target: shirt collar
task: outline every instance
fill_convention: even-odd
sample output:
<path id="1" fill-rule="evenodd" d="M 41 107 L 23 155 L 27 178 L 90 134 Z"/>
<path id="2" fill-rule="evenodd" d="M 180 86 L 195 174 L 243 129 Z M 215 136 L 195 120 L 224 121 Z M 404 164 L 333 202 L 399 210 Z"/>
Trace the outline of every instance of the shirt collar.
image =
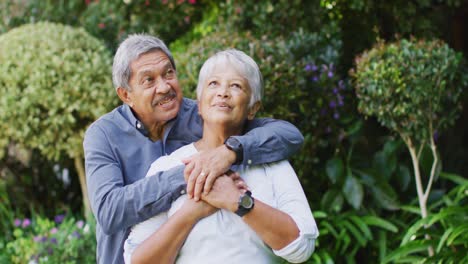
<path id="1" fill-rule="evenodd" d="M 123 104 L 123 109 L 122 113 L 126 119 L 127 119 L 134 128 L 145 136 L 148 137 L 149 133 L 142 122 L 136 118 L 136 117 L 131 109 L 127 104 Z"/>
<path id="2" fill-rule="evenodd" d="M 135 129 L 147 137 L 149 136 L 149 132 L 144 125 L 134 114 L 132 110 L 127 104 L 123 104 L 123 114 L 125 117 Z M 175 118 L 167 122 L 165 125 L 166 126 L 164 130 L 163 141 L 165 142 L 166 139 L 176 119 L 177 120 L 179 116 L 178 114 Z"/>

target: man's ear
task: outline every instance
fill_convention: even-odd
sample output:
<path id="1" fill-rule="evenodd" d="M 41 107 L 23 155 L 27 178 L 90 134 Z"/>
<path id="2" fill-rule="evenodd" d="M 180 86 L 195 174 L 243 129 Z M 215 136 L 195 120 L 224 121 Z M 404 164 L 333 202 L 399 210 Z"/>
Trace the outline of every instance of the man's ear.
<path id="1" fill-rule="evenodd" d="M 129 92 L 127 89 L 120 87 L 117 88 L 117 93 L 122 102 L 128 104 L 129 106 L 133 106 L 132 100 L 131 100 Z"/>
<path id="2" fill-rule="evenodd" d="M 248 117 L 247 115 L 248 120 L 250 120 L 254 119 L 256 114 L 261 107 L 261 103 L 262 102 L 258 101 L 249 109 Z"/>

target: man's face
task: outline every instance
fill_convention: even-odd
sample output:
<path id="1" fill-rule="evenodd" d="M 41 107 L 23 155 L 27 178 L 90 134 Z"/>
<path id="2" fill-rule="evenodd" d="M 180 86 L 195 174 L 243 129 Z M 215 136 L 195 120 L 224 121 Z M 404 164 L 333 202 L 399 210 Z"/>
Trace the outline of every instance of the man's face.
<path id="1" fill-rule="evenodd" d="M 179 85 L 175 70 L 166 54 L 158 49 L 144 54 L 130 64 L 131 72 L 129 83 L 131 90 L 128 94 L 128 103 L 131 107 L 139 119 L 149 128 L 156 126 L 162 125 L 177 116 L 182 100 L 182 92 Z"/>

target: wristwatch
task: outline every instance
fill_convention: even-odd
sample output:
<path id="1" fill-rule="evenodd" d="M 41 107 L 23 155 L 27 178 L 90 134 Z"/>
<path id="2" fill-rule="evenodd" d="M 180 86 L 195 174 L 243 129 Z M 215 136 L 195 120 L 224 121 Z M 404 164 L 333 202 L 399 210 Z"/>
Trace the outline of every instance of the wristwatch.
<path id="1" fill-rule="evenodd" d="M 243 216 L 252 210 L 254 206 L 255 202 L 251 192 L 250 191 L 246 191 L 245 193 L 240 196 L 238 203 L 238 209 L 234 212 L 241 217 Z"/>
<path id="2" fill-rule="evenodd" d="M 243 160 L 243 148 L 241 143 L 240 142 L 240 141 L 233 137 L 228 137 L 224 143 L 228 149 L 232 150 L 236 155 L 236 159 L 234 163 L 236 165 L 241 164 Z"/>

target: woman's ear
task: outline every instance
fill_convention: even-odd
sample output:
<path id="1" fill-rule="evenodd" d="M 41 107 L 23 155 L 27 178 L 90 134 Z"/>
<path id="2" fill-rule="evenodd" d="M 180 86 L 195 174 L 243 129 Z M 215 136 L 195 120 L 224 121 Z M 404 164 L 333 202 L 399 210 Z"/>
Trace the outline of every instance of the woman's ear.
<path id="1" fill-rule="evenodd" d="M 121 87 L 118 87 L 117 90 L 118 97 L 120 98 L 122 102 L 127 104 L 131 107 L 133 107 L 133 103 L 130 96 L 130 92 L 126 89 Z"/>
<path id="2" fill-rule="evenodd" d="M 250 120 L 254 119 L 256 114 L 261 107 L 261 103 L 262 102 L 258 101 L 249 109 L 248 117 L 247 115 L 248 120 Z"/>

